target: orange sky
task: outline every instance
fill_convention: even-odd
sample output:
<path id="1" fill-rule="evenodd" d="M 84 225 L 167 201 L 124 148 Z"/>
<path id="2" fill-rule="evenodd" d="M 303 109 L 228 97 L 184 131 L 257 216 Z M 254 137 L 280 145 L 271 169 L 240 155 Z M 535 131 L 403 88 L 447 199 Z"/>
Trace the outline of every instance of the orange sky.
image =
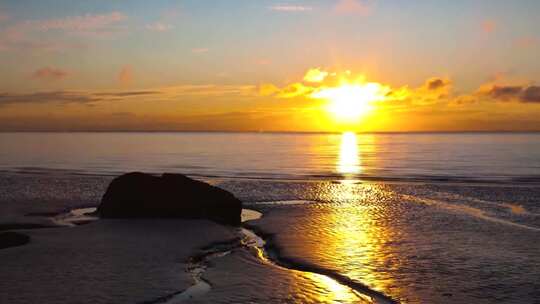
<path id="1" fill-rule="evenodd" d="M 538 19 L 527 12 L 539 10 L 540 3 L 527 1 L 519 5 L 503 1 L 478 1 L 473 3 L 431 4 L 368 0 L 306 1 L 282 2 L 281 1 L 184 1 L 179 3 L 134 1 L 128 6 L 119 3 L 63 1 L 0 4 L 0 126 L 0 130 L 174 130 L 251 131 L 497 131 L 523 131 L 540 130 L 540 64 L 537 59 L 540 38 L 534 29 L 540 27 Z"/>

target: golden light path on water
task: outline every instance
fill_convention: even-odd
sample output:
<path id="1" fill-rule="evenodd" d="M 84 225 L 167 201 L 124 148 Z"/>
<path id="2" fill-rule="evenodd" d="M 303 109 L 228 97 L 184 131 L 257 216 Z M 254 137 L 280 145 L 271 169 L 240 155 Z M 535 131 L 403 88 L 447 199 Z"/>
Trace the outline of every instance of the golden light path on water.
<path id="1" fill-rule="evenodd" d="M 340 273 L 371 288 L 384 293 L 390 288 L 396 288 L 396 284 L 392 278 L 381 275 L 377 268 L 388 263 L 393 257 L 392 252 L 386 252 L 384 244 L 396 237 L 395 233 L 385 221 L 381 220 L 380 212 L 385 212 L 384 205 L 377 203 L 392 196 L 392 192 L 377 184 L 361 184 L 355 179 L 355 175 L 363 172 L 361 154 L 359 146 L 357 134 L 350 132 L 341 134 L 341 141 L 339 147 L 339 154 L 336 160 L 336 171 L 344 176 L 340 183 L 327 183 L 322 190 L 324 199 L 334 203 L 324 205 L 324 211 L 316 213 L 323 218 L 318 218 L 313 224 L 319 226 L 308 228 L 318 230 L 320 242 L 312 242 L 307 250 L 311 250 L 320 260 L 323 264 L 328 263 L 330 267 L 336 263 L 341 267 L 337 269 Z M 351 292 L 351 290 L 331 279 L 315 275 L 311 278 L 323 289 L 330 291 L 321 302 L 341 303 L 370 302 L 367 298 Z"/>
<path id="2" fill-rule="evenodd" d="M 370 298 L 361 294 L 356 292 L 350 288 L 337 282 L 337 281 L 329 277 L 322 275 L 314 273 L 306 273 L 307 278 L 313 281 L 317 285 L 320 292 L 320 298 L 317 300 L 321 303 L 341 303 L 345 304 L 354 303 L 373 303 Z"/>
<path id="3" fill-rule="evenodd" d="M 358 146 L 356 134 L 352 132 L 347 132 L 342 134 L 339 154 L 339 158 L 337 164 L 337 171 L 342 174 L 347 175 L 361 173 L 360 160 L 358 150 Z"/>
<path id="4" fill-rule="evenodd" d="M 348 277 L 357 280 L 366 285 L 384 293 L 393 282 L 391 278 L 383 278 L 377 270 L 377 266 L 387 264 L 387 259 L 392 258 L 392 254 L 387 253 L 384 244 L 392 239 L 393 232 L 380 217 L 377 213 L 384 212 L 383 207 L 373 204 L 358 203 L 358 201 L 376 199 L 389 195 L 377 185 L 360 185 L 349 183 L 340 184 L 327 193 L 332 197 L 332 200 L 344 202 L 330 206 L 324 210 L 322 222 L 326 225 L 325 229 L 326 237 L 317 250 L 321 252 L 332 252 L 332 258 L 348 266 L 339 270 Z"/>

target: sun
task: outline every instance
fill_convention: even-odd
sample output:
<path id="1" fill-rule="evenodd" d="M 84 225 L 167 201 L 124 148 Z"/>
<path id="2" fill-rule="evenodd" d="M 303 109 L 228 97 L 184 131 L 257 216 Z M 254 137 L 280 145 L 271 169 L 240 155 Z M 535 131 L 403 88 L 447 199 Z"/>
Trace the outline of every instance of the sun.
<path id="1" fill-rule="evenodd" d="M 327 100 L 326 110 L 334 116 L 337 120 L 344 121 L 355 121 L 370 113 L 375 107 L 374 102 L 384 100 L 386 95 L 388 92 L 387 88 L 378 83 L 370 82 L 372 83 L 343 83 L 339 86 L 322 88 L 312 94 L 310 97 Z"/>

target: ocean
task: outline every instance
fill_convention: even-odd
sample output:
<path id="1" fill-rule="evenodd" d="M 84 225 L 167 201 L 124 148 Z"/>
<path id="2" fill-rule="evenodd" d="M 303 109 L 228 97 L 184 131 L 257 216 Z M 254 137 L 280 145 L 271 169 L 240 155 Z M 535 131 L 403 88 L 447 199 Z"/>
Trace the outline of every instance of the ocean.
<path id="1" fill-rule="evenodd" d="M 534 133 L 304 134 L 294 133 L 118 133 L 0 133 L 0 223 L 27 223 L 32 215 L 60 212 L 75 208 L 96 206 L 112 176 L 131 171 L 184 173 L 231 191 L 249 207 L 261 211 L 264 217 L 250 225 L 254 230 L 271 236 L 282 265 L 296 265 L 349 282 L 358 283 L 401 303 L 540 303 L 540 146 L 540 133 Z M 341 287 L 318 277 L 303 275 L 301 284 L 288 283 L 288 288 L 274 289 L 281 283 L 264 277 L 248 279 L 237 289 L 216 283 L 207 296 L 207 303 L 287 303 L 309 298 L 312 303 L 357 303 Z M 218 273 L 225 264 L 216 263 L 209 273 Z M 314 296 L 309 287 L 326 292 Z"/>
<path id="2" fill-rule="evenodd" d="M 211 177 L 302 180 L 315 180 L 352 179 L 373 180 L 473 182 L 540 182 L 540 133 L 470 133 L 362 134 L 234 133 L 122 133 L 0 133 L 0 171 L 30 173 L 65 172 L 81 174 L 99 174 L 112 175 L 128 171 L 163 172 L 179 172 L 191 175 Z"/>

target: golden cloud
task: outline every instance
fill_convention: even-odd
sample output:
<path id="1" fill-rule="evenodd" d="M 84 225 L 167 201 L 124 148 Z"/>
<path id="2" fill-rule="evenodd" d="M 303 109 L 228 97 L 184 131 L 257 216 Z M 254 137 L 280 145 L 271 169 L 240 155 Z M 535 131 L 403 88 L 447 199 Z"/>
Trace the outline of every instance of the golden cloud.
<path id="1" fill-rule="evenodd" d="M 307 71 L 303 79 L 303 80 L 307 82 L 318 83 L 322 82 L 327 77 L 329 73 L 320 69 L 321 68 L 312 68 Z"/>
<path id="2" fill-rule="evenodd" d="M 365 75 L 352 73 L 351 71 L 347 70 L 343 72 L 333 71 L 329 71 L 319 68 L 311 68 L 306 71 L 303 77 L 302 81 L 291 83 L 281 87 L 268 83 L 259 85 L 259 94 L 263 96 L 273 96 L 277 98 L 292 98 L 303 97 L 309 99 L 321 99 L 328 98 L 329 94 L 339 94 L 347 92 L 354 95 L 368 93 L 374 102 L 391 104 L 394 102 L 408 100 L 413 104 L 424 105 L 436 102 L 441 99 L 450 96 L 452 87 L 450 79 L 439 77 L 433 77 L 426 80 L 420 87 L 411 89 L 409 86 L 393 87 L 391 85 L 377 82 L 368 81 Z M 357 87 L 362 89 L 353 89 Z"/>

